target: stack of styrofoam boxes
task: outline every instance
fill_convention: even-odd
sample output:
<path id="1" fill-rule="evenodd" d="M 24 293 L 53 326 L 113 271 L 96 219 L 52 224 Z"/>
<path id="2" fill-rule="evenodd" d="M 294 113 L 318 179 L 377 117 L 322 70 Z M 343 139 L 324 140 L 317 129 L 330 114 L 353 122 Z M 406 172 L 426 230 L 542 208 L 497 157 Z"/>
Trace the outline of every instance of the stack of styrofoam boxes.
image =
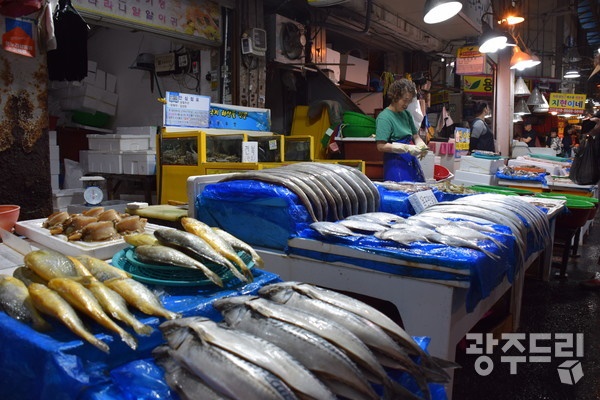
<path id="1" fill-rule="evenodd" d="M 59 147 L 57 143 L 57 131 L 49 131 L 49 147 L 50 163 L 51 185 L 52 190 L 59 190 L 60 188 L 59 180 L 60 172 L 60 158 Z"/>
<path id="2" fill-rule="evenodd" d="M 62 211 L 66 211 L 70 205 L 77 204 L 82 204 L 85 202 L 83 194 L 85 189 L 83 188 L 78 188 L 74 189 L 53 190 L 53 212 Z"/>
<path id="3" fill-rule="evenodd" d="M 116 134 L 87 134 L 89 150 L 84 150 L 80 151 L 80 159 L 84 165 L 84 169 L 89 172 L 138 175 L 154 175 L 156 171 L 156 163 L 155 138 L 153 134 L 150 141 L 150 135 L 138 134 L 128 134 L 118 133 Z M 156 127 L 154 127 L 154 133 L 156 133 Z M 144 130 L 140 128 L 140 133 Z M 150 149 L 152 145 L 155 149 Z M 150 132 L 149 128 L 146 132 Z"/>
<path id="4" fill-rule="evenodd" d="M 451 139 L 447 142 L 441 142 L 429 141 L 429 151 L 435 155 L 435 163 L 442 166 L 446 168 L 452 173 L 454 172 L 455 168 L 455 144 L 454 139 Z"/>
<path id="5" fill-rule="evenodd" d="M 93 61 L 88 61 L 88 72 L 87 77 L 80 82 L 75 81 L 71 82 L 52 82 L 51 87 L 52 91 L 52 95 L 58 98 L 60 105 L 63 110 L 74 110 L 92 113 L 100 112 L 112 116 L 116 115 L 117 108 L 118 94 L 115 93 L 117 80 L 116 76 L 97 68 L 97 63 Z"/>
<path id="6" fill-rule="evenodd" d="M 135 136 L 139 138 L 146 138 L 148 145 L 146 150 L 140 149 L 139 151 L 123 152 L 123 173 L 135 175 L 154 175 L 156 171 L 156 150 L 157 126 L 134 126 L 130 127 L 116 127 L 117 134 L 124 136 Z"/>
<path id="7" fill-rule="evenodd" d="M 468 186 L 477 185 L 497 185 L 498 179 L 495 174 L 505 163 L 505 159 L 494 159 L 480 158 L 472 156 L 462 156 L 460 159 L 460 165 L 459 169 L 455 171 L 455 176 L 452 183 Z"/>

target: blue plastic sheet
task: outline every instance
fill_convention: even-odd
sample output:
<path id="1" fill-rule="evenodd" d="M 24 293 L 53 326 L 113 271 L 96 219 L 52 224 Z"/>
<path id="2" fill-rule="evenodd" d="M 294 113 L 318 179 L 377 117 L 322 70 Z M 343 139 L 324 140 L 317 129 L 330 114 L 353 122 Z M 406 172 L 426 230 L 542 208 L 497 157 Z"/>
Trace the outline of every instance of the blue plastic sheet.
<path id="1" fill-rule="evenodd" d="M 112 380 L 109 372 L 119 368 L 130 362 L 151 357 L 151 351 L 164 341 L 157 327 L 164 319 L 137 313 L 138 319 L 144 323 L 156 328 L 150 336 L 144 337 L 132 333 L 138 341 L 138 349 L 134 351 L 128 347 L 116 336 L 91 321 L 84 319 L 93 333 L 110 346 L 110 354 L 106 354 L 79 338 L 59 322 L 47 318 L 53 325 L 52 331 L 47 334 L 37 332 L 28 326 L 0 312 L 0 342 L 3 346 L 0 355 L 0 369 L 3 375 L 0 381 L 0 399 L 56 399 L 95 398 L 105 391 L 101 398 L 110 398 L 121 399 L 128 398 L 118 395 L 111 397 L 115 388 L 106 389 L 105 385 Z M 192 287 L 163 287 L 148 285 L 156 292 L 160 293 L 161 300 L 166 307 L 185 316 L 199 315 L 214 319 L 220 319 L 221 315 L 212 305 L 213 301 L 222 297 L 233 295 L 256 294 L 259 288 L 266 284 L 282 281 L 278 276 L 270 272 L 253 269 L 255 279 L 252 283 L 225 290 L 217 290 L 209 288 L 199 290 Z M 124 366 L 120 376 L 136 373 Z"/>
<path id="2" fill-rule="evenodd" d="M 496 172 L 496 177 L 507 180 L 516 181 L 537 182 L 541 182 L 544 187 L 547 187 L 546 173 L 540 173 L 536 175 L 530 176 L 520 176 L 503 174 L 500 170 Z"/>
<path id="3" fill-rule="evenodd" d="M 411 194 L 395 190 L 390 190 L 380 185 L 377 185 L 381 198 L 380 211 L 392 213 L 406 218 L 417 213 L 416 212 L 408 199 Z M 462 197 L 469 196 L 469 194 L 452 194 L 433 188 L 432 191 L 438 202 L 452 201 Z"/>

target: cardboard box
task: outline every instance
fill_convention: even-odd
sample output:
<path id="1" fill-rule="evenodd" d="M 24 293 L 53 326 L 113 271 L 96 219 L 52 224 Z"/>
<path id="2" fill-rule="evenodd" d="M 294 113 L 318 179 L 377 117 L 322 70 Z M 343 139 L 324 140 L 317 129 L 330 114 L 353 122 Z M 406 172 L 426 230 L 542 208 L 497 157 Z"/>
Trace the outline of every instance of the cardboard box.
<path id="1" fill-rule="evenodd" d="M 340 57 L 340 82 L 349 82 L 364 85 L 368 85 L 369 73 L 369 61 L 365 60 L 346 54 L 342 54 Z"/>

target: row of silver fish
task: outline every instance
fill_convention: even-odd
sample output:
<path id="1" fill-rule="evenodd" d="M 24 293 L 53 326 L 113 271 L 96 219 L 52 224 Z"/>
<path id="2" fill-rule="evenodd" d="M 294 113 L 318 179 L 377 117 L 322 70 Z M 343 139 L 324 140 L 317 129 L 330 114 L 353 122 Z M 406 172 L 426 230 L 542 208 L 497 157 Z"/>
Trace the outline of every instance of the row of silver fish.
<path id="1" fill-rule="evenodd" d="M 234 174 L 221 180 L 221 182 L 239 180 L 255 180 L 285 187 L 295 194 L 306 209 L 313 221 L 335 221 L 352 215 L 379 210 L 380 198 L 378 189 L 367 176 L 355 168 L 340 164 L 309 162 L 300 162 L 281 167 L 257 171 L 248 171 Z"/>
<path id="2" fill-rule="evenodd" d="M 180 230 L 172 228 L 158 228 L 151 234 L 146 233 L 126 236 L 124 240 L 133 246 L 136 258 L 141 262 L 155 264 L 195 269 L 200 271 L 211 281 L 218 286 L 223 287 L 222 277 L 216 271 L 218 266 L 223 267 L 242 282 L 247 283 L 253 280 L 252 273 L 244 261 L 238 254 L 240 250 L 249 254 L 255 264 L 260 267 L 264 265 L 261 257 L 251 246 L 220 228 L 212 227 L 194 218 L 185 217 L 181 219 L 181 223 L 185 230 Z"/>
<path id="3" fill-rule="evenodd" d="M 383 399 L 407 399 L 430 398 L 429 382 L 447 382 L 449 377 L 444 368 L 456 367 L 456 364 L 431 357 L 399 326 L 382 313 L 368 305 L 348 296 L 301 282 L 283 282 L 265 286 L 259 290 L 259 296 L 234 296 L 217 300 L 212 304 L 225 318 L 220 324 L 203 318 L 185 318 L 161 323 L 160 328 L 168 344 L 157 348 L 153 353 L 159 364 L 164 368 L 166 382 L 184 398 L 193 398 L 193 391 L 213 394 L 202 398 L 255 399 L 327 399 L 344 398 L 353 400 L 380 399 L 376 385 L 383 387 Z M 387 368 L 407 372 L 417 383 L 421 391 L 421 398 L 390 378 Z"/>
<path id="4" fill-rule="evenodd" d="M 85 316 L 118 335 L 125 344 L 135 350 L 137 346 L 137 340 L 115 321 L 132 328 L 136 334 L 146 336 L 153 332 L 153 328 L 141 322 L 128 307 L 131 307 L 145 314 L 171 319 L 178 318 L 179 314 L 167 310 L 156 295 L 143 284 L 132 279 L 128 273 L 113 266 L 102 260 L 86 255 L 73 257 L 51 250 L 36 250 L 24 255 L 24 265 L 16 269 L 11 276 L 0 276 L 0 306 L 10 316 L 42 332 L 48 331 L 52 326 L 43 316 L 48 316 L 59 321 L 74 333 L 102 351 L 109 353 L 109 346 L 90 331 L 80 316 Z"/>
<path id="5" fill-rule="evenodd" d="M 493 194 L 478 194 L 447 202 L 437 203 L 428 207 L 419 214 L 406 218 L 389 213 L 378 212 L 355 215 L 336 222 L 319 222 L 309 225 L 324 236 L 351 236 L 372 235 L 383 240 L 391 240 L 405 246 L 415 242 L 427 242 L 440 243 L 453 247 L 463 247 L 480 251 L 492 259 L 499 259 L 498 255 L 480 245 L 481 241 L 491 242 L 498 248 L 506 248 L 505 243 L 490 234 L 506 235 L 506 232 L 496 230 L 493 225 L 504 225 L 510 229 L 510 236 L 515 238 L 519 252 L 519 262 L 524 260 L 528 245 L 527 238 L 534 238 L 533 246 L 540 248 L 547 246 L 547 241 L 551 237 L 549 223 L 545 213 L 541 209 L 518 197 Z"/>

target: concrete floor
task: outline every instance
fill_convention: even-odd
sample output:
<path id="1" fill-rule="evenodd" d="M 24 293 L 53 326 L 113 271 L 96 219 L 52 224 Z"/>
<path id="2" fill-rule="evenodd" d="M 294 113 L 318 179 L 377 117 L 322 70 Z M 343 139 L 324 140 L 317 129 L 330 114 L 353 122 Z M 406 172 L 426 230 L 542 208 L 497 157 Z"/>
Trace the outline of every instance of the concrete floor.
<path id="1" fill-rule="evenodd" d="M 463 347 L 457 347 L 457 361 L 463 368 L 456 370 L 453 396 L 454 400 L 484 399 L 489 400 L 501 399 L 522 400 L 554 399 L 559 400 L 585 400 L 600 399 L 600 288 L 592 290 L 581 287 L 578 283 L 600 273 L 600 216 L 596 216 L 594 223 L 578 250 L 578 257 L 570 257 L 567 270 L 568 279 L 564 282 L 554 278 L 549 282 L 543 282 L 534 278 L 526 277 L 523 296 L 521 322 L 518 332 L 525 333 L 528 340 L 531 333 L 552 333 L 583 334 L 583 357 L 558 358 L 553 348 L 549 362 L 525 362 L 517 364 L 516 374 L 511 374 L 509 363 L 500 361 L 502 356 L 533 355 L 530 345 L 525 341 L 525 351 L 521 354 L 513 348 L 505 353 L 497 347 L 490 356 L 494 367 L 490 375 L 482 376 L 475 371 L 475 362 L 480 355 L 467 354 Z M 558 373 L 558 366 L 567 360 L 580 360 L 582 369 L 583 377 L 573 385 L 562 383 Z M 561 341 L 554 338 L 538 342 L 539 346 L 553 347 Z M 554 256 L 560 254 L 560 250 L 555 250 Z M 505 341 L 500 340 L 500 346 L 504 345 Z M 554 261 L 559 261 L 559 257 L 554 257 Z"/>

